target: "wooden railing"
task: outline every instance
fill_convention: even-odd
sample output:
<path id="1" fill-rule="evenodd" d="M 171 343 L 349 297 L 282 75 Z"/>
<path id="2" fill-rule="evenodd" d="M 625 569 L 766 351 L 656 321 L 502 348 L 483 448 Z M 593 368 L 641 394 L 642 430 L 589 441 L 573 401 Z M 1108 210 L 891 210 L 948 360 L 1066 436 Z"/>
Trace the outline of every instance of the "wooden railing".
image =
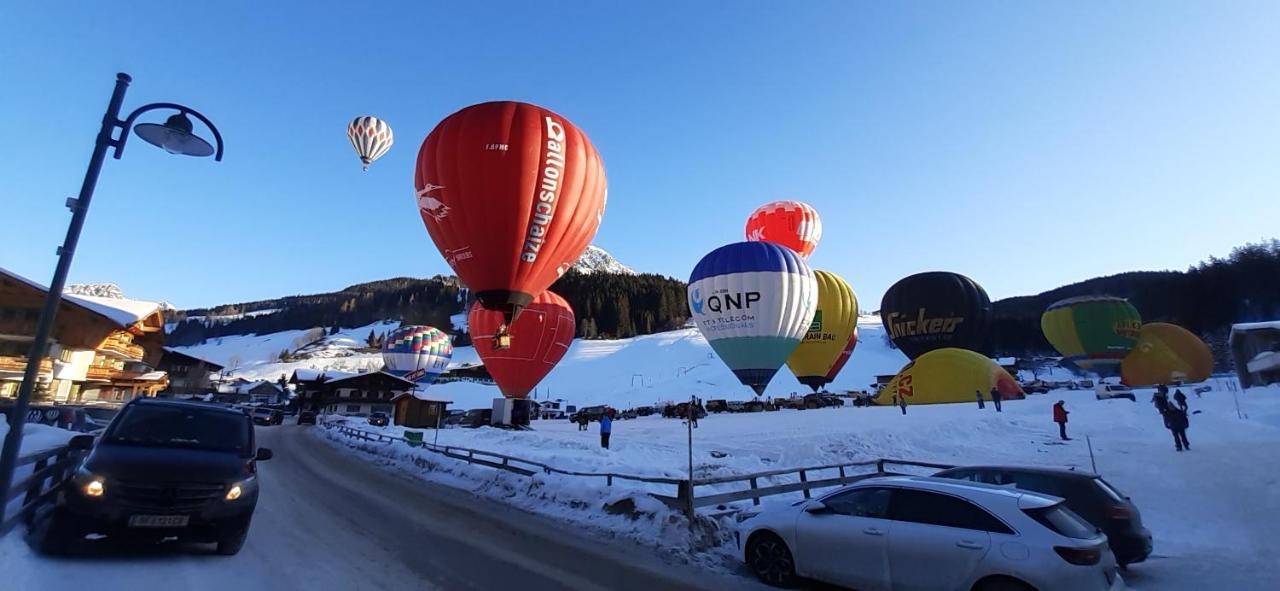
<path id="1" fill-rule="evenodd" d="M 0 370 L 21 372 L 25 370 L 27 363 L 27 357 L 0 357 Z M 51 359 L 46 357 L 40 361 L 39 370 L 40 373 L 51 373 L 53 368 Z"/>
<path id="2" fill-rule="evenodd" d="M 112 351 L 116 352 L 125 356 L 132 360 L 141 360 L 145 354 L 145 350 L 142 346 L 126 343 L 116 339 L 108 339 L 102 343 L 100 349 Z"/>
<path id="3" fill-rule="evenodd" d="M 16 466 L 21 467 L 34 464 L 32 473 L 17 483 L 8 491 L 0 491 L 0 497 L 4 501 L 0 503 L 0 536 L 7 534 L 19 523 L 30 525 L 37 509 L 43 504 L 52 501 L 57 493 L 67 482 L 73 474 L 82 457 L 84 452 L 75 450 L 63 446 L 41 452 L 19 457 Z M 20 496 L 24 497 L 20 509 L 10 517 L 5 510 L 9 503 Z"/>
<path id="4" fill-rule="evenodd" d="M 323 423 L 326 428 L 335 428 L 345 436 L 366 441 L 388 443 L 403 442 L 430 452 L 461 460 L 531 477 L 537 471 L 573 476 L 603 478 L 609 487 L 616 480 L 676 486 L 675 495 L 667 495 L 648 492 L 651 496 L 684 513 L 692 525 L 699 508 L 751 499 L 755 506 L 764 497 L 801 491 L 805 499 L 811 498 L 811 490 L 841 486 L 876 476 L 900 474 L 893 467 L 911 467 L 938 470 L 955 467 L 953 465 L 909 460 L 881 459 L 794 468 L 788 468 L 752 473 L 690 480 L 673 478 L 640 476 L 605 472 L 586 472 L 561 469 L 544 463 L 499 453 L 454 446 L 441 446 L 354 428 L 337 421 Z M 697 487 L 730 485 L 734 483 L 748 483 L 748 489 L 697 495 Z M 767 480 L 785 479 L 793 474 L 798 481 L 770 484 Z M 812 479 L 816 472 L 820 478 Z"/>
<path id="5" fill-rule="evenodd" d="M 98 379 L 109 380 L 114 378 L 122 371 L 111 367 L 106 367 L 92 366 L 86 369 L 86 379 Z"/>

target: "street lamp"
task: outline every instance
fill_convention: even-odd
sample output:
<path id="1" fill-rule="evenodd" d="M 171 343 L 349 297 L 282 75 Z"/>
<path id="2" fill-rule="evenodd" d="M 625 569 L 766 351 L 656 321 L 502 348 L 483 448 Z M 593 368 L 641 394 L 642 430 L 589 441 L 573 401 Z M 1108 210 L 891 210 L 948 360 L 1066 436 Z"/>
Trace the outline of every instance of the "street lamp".
<path id="1" fill-rule="evenodd" d="M 122 121 L 119 117 L 124 95 L 132 79 L 126 73 L 119 73 L 97 137 L 91 159 L 78 197 L 67 199 L 67 206 L 74 213 L 63 244 L 57 251 L 59 259 L 42 310 L 17 398 L 8 417 L 9 428 L 0 457 L 0 499 L 5 499 L 11 486 L 29 402 L 54 322 L 66 278 L 107 150 L 114 147 L 113 158 L 120 159 L 131 129 L 142 139 L 173 154 L 196 156 L 213 156 L 216 161 L 222 160 L 223 146 L 221 135 L 211 121 L 191 108 L 171 103 L 152 103 L 138 108 Z M 150 123 L 134 124 L 140 115 L 155 110 L 177 110 L 163 125 Z M 192 133 L 193 125 L 188 115 L 199 119 L 214 136 L 214 146 Z M 3 521 L 3 503 L 0 503 L 0 521 Z"/>

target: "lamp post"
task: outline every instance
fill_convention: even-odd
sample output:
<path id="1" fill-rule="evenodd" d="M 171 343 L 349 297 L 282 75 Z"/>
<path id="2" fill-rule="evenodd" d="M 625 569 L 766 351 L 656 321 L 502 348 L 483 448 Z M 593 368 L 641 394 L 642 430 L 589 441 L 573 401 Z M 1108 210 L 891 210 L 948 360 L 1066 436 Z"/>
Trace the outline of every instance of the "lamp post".
<path id="1" fill-rule="evenodd" d="M 14 471 L 29 403 L 54 323 L 65 282 L 98 178 L 108 150 L 114 148 L 113 157 L 120 160 L 131 128 L 145 141 L 162 148 L 169 153 L 202 157 L 212 155 L 218 161 L 222 160 L 223 146 L 221 135 L 211 121 L 193 109 L 173 103 L 153 103 L 137 108 L 123 121 L 118 118 L 125 93 L 132 79 L 128 74 L 119 73 L 95 143 L 90 162 L 78 198 L 68 198 L 67 205 L 73 215 L 63 245 L 57 249 L 58 261 L 44 303 L 17 398 L 8 417 L 9 428 L 0 456 L 0 498 L 4 498 L 12 485 Z M 178 111 L 162 125 L 149 123 L 133 125 L 140 115 L 158 109 Z M 192 133 L 192 124 L 187 115 L 197 117 L 214 136 L 215 146 Z"/>

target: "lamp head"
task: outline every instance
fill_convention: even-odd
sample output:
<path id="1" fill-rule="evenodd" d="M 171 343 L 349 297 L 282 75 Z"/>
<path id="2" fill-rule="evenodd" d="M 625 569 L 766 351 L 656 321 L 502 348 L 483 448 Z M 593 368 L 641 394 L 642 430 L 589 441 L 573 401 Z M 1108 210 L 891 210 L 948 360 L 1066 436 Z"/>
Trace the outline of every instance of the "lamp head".
<path id="1" fill-rule="evenodd" d="M 193 126 L 186 113 L 180 112 L 169 117 L 163 125 L 151 123 L 138 124 L 134 126 L 135 133 L 145 141 L 163 149 L 168 153 L 200 157 L 210 156 L 214 153 L 214 149 L 210 143 L 192 133 Z"/>

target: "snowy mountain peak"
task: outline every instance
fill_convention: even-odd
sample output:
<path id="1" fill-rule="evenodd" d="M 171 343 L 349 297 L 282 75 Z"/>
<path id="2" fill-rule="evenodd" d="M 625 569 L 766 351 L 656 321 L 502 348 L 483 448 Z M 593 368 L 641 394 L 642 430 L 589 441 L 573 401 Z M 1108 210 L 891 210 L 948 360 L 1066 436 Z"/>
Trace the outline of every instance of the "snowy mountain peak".
<path id="1" fill-rule="evenodd" d="M 65 294 L 89 296 L 114 299 L 126 299 L 122 291 L 119 286 L 113 283 L 93 283 L 89 284 L 72 284 L 64 290 Z"/>
<path id="2" fill-rule="evenodd" d="M 575 263 L 572 268 L 582 273 L 588 274 L 597 272 L 606 273 L 633 275 L 637 274 L 634 270 L 622 264 L 609 253 L 603 249 L 593 245 L 589 245 L 582 255 Z"/>

